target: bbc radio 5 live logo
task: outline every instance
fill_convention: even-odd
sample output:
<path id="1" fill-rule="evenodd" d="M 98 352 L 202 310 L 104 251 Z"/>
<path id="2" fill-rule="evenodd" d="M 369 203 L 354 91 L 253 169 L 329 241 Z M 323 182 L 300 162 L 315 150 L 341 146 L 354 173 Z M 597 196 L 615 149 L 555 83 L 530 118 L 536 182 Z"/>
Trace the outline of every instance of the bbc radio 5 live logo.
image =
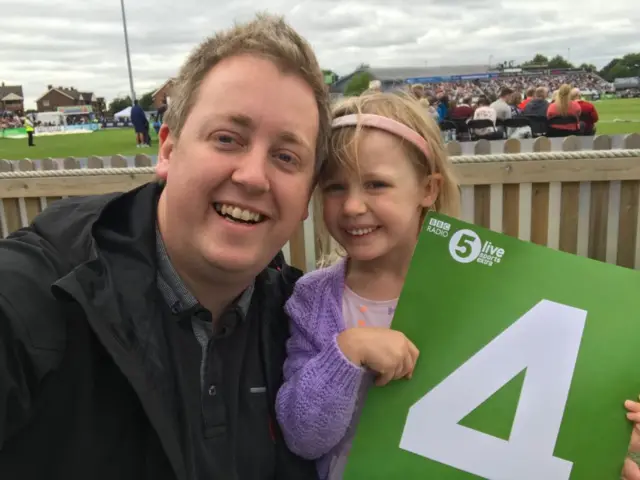
<path id="1" fill-rule="evenodd" d="M 504 249 L 494 245 L 488 241 L 483 242 L 475 231 L 464 229 L 458 231 L 452 235 L 449 244 L 449 251 L 453 259 L 461 263 L 470 263 L 475 261 L 478 263 L 491 266 L 502 261 L 505 253 Z"/>
<path id="2" fill-rule="evenodd" d="M 477 233 L 468 229 L 464 229 L 456 232 L 452 235 L 449 244 L 449 251 L 453 259 L 461 263 L 470 263 L 475 262 L 489 266 L 491 266 L 495 263 L 500 263 L 505 253 L 504 249 L 496 246 L 488 241 L 483 243 Z M 435 218 L 431 218 L 427 227 L 427 231 L 443 238 L 448 238 L 451 228 L 451 224 Z"/>

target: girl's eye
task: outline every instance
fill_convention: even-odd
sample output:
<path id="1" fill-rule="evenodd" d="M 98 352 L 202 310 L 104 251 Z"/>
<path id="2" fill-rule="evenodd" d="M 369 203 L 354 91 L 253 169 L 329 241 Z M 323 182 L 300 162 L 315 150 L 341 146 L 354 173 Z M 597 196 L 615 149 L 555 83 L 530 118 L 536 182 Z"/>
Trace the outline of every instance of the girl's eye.
<path id="1" fill-rule="evenodd" d="M 328 193 L 336 192 L 344 190 L 343 186 L 339 184 L 328 184 L 323 187 L 322 188 L 323 192 Z"/>
<path id="2" fill-rule="evenodd" d="M 381 181 L 369 181 L 371 182 L 367 182 L 366 187 L 369 188 L 378 189 L 383 188 L 388 186 L 387 184 Z"/>

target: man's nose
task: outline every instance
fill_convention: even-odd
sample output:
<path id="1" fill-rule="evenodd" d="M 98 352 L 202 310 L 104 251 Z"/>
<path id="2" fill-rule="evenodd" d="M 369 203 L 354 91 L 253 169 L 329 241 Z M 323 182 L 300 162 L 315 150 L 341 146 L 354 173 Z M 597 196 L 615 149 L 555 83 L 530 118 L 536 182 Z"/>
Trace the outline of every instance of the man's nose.
<path id="1" fill-rule="evenodd" d="M 242 186 L 250 192 L 257 194 L 266 192 L 270 190 L 270 184 L 268 176 L 268 171 L 270 159 L 270 155 L 267 149 L 254 146 L 243 155 L 239 160 L 231 178 L 234 183 Z"/>

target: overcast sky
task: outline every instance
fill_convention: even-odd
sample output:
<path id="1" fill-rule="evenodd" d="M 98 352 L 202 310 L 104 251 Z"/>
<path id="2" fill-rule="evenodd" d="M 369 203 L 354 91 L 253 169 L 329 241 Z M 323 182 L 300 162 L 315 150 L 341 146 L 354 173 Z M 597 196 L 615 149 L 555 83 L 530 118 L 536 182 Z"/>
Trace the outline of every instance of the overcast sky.
<path id="1" fill-rule="evenodd" d="M 486 64 L 491 56 L 493 62 L 529 59 L 536 53 L 569 55 L 574 63 L 589 62 L 601 67 L 614 56 L 640 50 L 640 9 L 636 0 L 583 0 L 576 4 L 554 0 L 502 0 L 302 0 L 125 0 L 135 86 L 138 96 L 156 88 L 176 72 L 187 54 L 196 44 L 216 30 L 253 16 L 256 6 L 283 15 L 313 44 L 323 67 L 346 75 L 362 62 L 375 66 L 400 66 Z M 48 84 L 71 86 L 111 99 L 128 93 L 129 89 L 119 0 L 84 0 L 0 0 L 0 82 L 23 85 L 28 108 L 35 107 L 34 100 L 45 92 Z"/>

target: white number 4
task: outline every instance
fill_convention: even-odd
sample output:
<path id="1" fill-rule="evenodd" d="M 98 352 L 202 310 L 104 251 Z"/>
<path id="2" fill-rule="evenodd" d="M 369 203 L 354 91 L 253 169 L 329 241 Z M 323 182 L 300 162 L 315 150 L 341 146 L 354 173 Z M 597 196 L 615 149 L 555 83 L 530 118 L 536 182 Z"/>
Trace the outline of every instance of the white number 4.
<path id="1" fill-rule="evenodd" d="M 586 311 L 546 300 L 542 300 L 418 401 L 410 408 L 400 443 L 400 448 L 490 480 L 569 480 L 573 463 L 553 456 L 572 379 L 587 315 Z M 525 368 L 526 374 L 510 436 L 508 441 L 463 426 L 458 423 Z"/>

